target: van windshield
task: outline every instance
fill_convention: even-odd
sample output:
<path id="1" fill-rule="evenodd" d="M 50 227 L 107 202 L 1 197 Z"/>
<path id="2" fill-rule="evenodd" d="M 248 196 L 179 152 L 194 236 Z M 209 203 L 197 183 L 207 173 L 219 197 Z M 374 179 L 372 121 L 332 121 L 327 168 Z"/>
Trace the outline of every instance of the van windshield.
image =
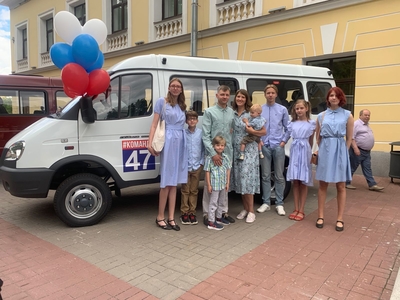
<path id="1" fill-rule="evenodd" d="M 83 97 L 82 96 L 78 96 L 70 101 L 64 108 L 58 107 L 56 113 L 51 116 L 53 117 L 60 118 L 64 115 L 74 107 L 78 104 L 79 104 L 79 100 Z"/>

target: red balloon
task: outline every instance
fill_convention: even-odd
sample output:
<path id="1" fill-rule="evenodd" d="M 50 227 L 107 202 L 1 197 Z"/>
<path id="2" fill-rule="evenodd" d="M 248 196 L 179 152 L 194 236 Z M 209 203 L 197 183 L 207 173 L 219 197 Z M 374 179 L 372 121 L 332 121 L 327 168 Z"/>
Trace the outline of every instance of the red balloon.
<path id="1" fill-rule="evenodd" d="M 75 98 L 76 97 L 80 95 L 78 94 L 76 94 L 73 90 L 72 92 L 69 88 L 68 90 L 68 87 L 64 86 L 63 88 L 66 95 L 71 98 Z"/>
<path id="2" fill-rule="evenodd" d="M 83 67 L 78 64 L 74 63 L 69 63 L 62 68 L 61 74 L 61 78 L 64 85 L 64 91 L 67 90 L 72 94 L 77 95 L 84 95 L 88 86 L 89 82 L 89 77 L 86 71 Z"/>
<path id="3" fill-rule="evenodd" d="M 91 96 L 96 95 L 97 95 L 104 92 L 108 89 L 110 82 L 110 78 L 108 72 L 102 69 L 98 69 L 91 71 L 89 74 L 89 83 L 87 89 L 87 94 Z"/>

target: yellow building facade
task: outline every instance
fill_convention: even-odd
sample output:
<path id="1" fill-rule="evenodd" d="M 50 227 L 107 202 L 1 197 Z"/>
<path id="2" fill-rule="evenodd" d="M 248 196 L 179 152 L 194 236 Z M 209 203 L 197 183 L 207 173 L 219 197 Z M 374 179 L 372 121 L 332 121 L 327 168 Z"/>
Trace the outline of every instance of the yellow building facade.
<path id="1" fill-rule="evenodd" d="M 347 92 L 352 101 L 355 119 L 362 108 L 371 110 L 371 124 L 376 140 L 374 152 L 388 155 L 390 142 L 400 140 L 400 99 L 396 97 L 400 92 L 400 4 L 398 0 L 200 0 L 32 0 L 2 0 L 0 4 L 10 6 L 11 23 L 12 69 L 14 73 L 29 74 L 40 74 L 46 76 L 60 76 L 60 70 L 53 65 L 46 47 L 46 20 L 52 19 L 59 11 L 67 10 L 73 13 L 77 7 L 83 7 L 86 20 L 97 18 L 104 21 L 108 29 L 107 41 L 100 46 L 105 58 L 104 69 L 108 68 L 118 62 L 132 56 L 155 53 L 155 54 L 191 55 L 192 10 L 197 1 L 197 30 L 196 48 L 197 56 L 225 59 L 320 65 L 329 66 L 329 62 L 338 62 L 340 67 L 337 73 L 349 67 L 347 79 L 351 92 Z M 118 5 L 122 11 L 124 26 L 119 30 L 115 30 L 115 9 Z M 21 48 L 24 36 L 20 34 L 26 34 L 26 57 L 22 56 Z M 63 41 L 54 31 L 54 43 Z M 354 64 L 346 64 L 347 57 L 352 60 Z"/>

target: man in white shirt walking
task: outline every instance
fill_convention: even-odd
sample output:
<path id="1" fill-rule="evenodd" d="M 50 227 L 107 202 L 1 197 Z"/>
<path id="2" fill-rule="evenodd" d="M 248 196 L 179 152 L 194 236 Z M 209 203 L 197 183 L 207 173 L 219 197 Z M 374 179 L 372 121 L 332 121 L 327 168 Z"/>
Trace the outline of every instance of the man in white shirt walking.
<path id="1" fill-rule="evenodd" d="M 359 119 L 354 122 L 354 127 L 353 138 L 351 146 L 349 150 L 351 168 L 352 176 L 354 173 L 360 164 L 361 164 L 362 171 L 365 178 L 371 191 L 380 191 L 384 189 L 384 187 L 378 186 L 372 174 L 371 163 L 371 150 L 374 145 L 374 136 L 372 131 L 369 125 L 370 115 L 370 111 L 366 109 L 361 110 L 359 115 Z M 346 182 L 346 189 L 356 189 L 356 187 L 352 185 L 350 181 Z"/>

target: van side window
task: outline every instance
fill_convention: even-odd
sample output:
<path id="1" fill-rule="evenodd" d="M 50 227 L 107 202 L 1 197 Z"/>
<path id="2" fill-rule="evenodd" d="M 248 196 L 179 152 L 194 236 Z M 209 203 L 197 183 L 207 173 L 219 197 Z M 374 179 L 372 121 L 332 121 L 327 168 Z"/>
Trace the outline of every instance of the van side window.
<path id="1" fill-rule="evenodd" d="M 247 89 L 250 95 L 251 99 L 254 104 L 257 103 L 261 105 L 267 103 L 264 94 L 264 88 L 269 84 L 273 84 L 277 86 L 278 90 L 278 95 L 276 99 L 276 103 L 278 103 L 286 107 L 290 113 L 291 108 L 294 103 L 297 99 L 304 99 L 304 95 L 302 86 L 301 82 L 296 80 L 278 79 L 248 79 L 246 85 L 247 83 Z"/>
<path id="2" fill-rule="evenodd" d="M 56 94 L 56 107 L 61 109 L 66 106 L 66 104 L 72 99 L 66 95 L 63 91 L 57 91 Z"/>
<path id="3" fill-rule="evenodd" d="M 97 113 L 97 120 L 110 120 L 130 118 L 134 118 L 142 116 L 147 116 L 152 114 L 152 76 L 149 74 L 131 74 L 115 77 L 110 83 L 110 87 L 107 92 L 107 98 L 104 94 L 98 96 L 93 102 L 93 106 Z"/>
<path id="4" fill-rule="evenodd" d="M 0 92 L 0 96 L 2 104 L 7 114 L 18 115 L 34 115 L 32 114 L 44 115 L 46 112 L 46 100 L 47 94 L 43 91 L 36 91 L 8 90 L 2 89 Z M 3 113 L 5 113 L 3 109 Z"/>
<path id="5" fill-rule="evenodd" d="M 238 83 L 236 79 L 230 78 L 217 78 L 209 77 L 211 78 L 197 77 L 189 77 L 176 74 L 170 77 L 170 80 L 175 77 L 180 79 L 183 83 L 186 105 L 188 110 L 192 110 L 196 111 L 199 115 L 203 115 L 204 110 L 209 107 L 215 105 L 216 101 L 216 97 L 217 89 L 220 85 L 225 85 L 229 86 L 231 90 L 230 94 L 230 98 L 229 105 L 231 105 L 235 94 L 238 89 Z"/>
<path id="6" fill-rule="evenodd" d="M 312 114 L 317 114 L 327 109 L 326 101 L 326 98 L 328 91 L 331 87 L 330 83 L 324 82 L 307 82 L 307 87 L 308 97 L 311 104 L 312 110 Z"/>

